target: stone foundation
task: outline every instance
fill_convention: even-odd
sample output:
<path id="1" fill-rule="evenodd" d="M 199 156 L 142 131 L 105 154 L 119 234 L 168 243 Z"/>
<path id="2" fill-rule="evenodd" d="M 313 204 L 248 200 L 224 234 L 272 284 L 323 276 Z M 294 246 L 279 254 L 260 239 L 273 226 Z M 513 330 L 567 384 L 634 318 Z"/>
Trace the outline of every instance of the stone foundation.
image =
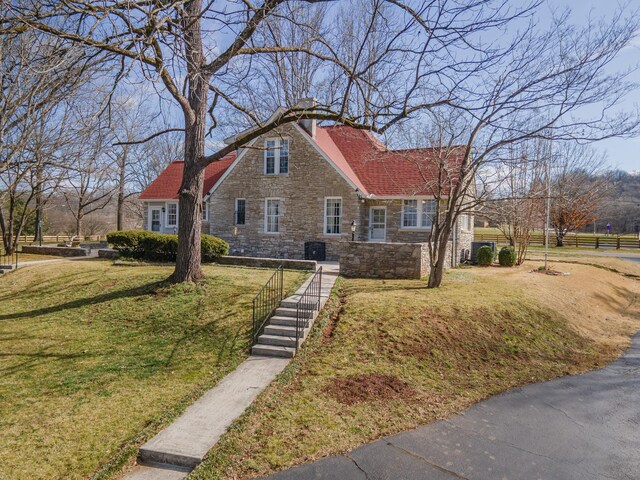
<path id="1" fill-rule="evenodd" d="M 216 259 L 215 263 L 223 265 L 230 265 L 251 267 L 260 268 L 270 268 L 275 269 L 282 265 L 285 269 L 298 270 L 315 270 L 317 265 L 315 261 L 304 260 L 286 259 L 263 258 L 255 257 L 231 256 L 225 256 Z"/>
<path id="2" fill-rule="evenodd" d="M 426 243 L 388 243 L 366 242 L 343 242 L 343 253 L 340 258 L 340 274 L 348 277 L 396 279 L 420 279 L 429 274 L 429 251 Z M 447 254 L 445 268 L 451 268 L 451 243 L 447 248 Z"/>
<path id="3" fill-rule="evenodd" d="M 66 247 L 38 246 L 31 246 L 23 245 L 21 249 L 22 253 L 46 255 L 60 256 L 65 257 L 76 257 L 87 256 L 88 251 L 82 248 Z"/>
<path id="4" fill-rule="evenodd" d="M 120 252 L 114 249 L 111 249 L 105 248 L 103 249 L 99 249 L 98 252 L 98 256 L 99 258 L 112 259 L 118 259 L 120 256 Z"/>

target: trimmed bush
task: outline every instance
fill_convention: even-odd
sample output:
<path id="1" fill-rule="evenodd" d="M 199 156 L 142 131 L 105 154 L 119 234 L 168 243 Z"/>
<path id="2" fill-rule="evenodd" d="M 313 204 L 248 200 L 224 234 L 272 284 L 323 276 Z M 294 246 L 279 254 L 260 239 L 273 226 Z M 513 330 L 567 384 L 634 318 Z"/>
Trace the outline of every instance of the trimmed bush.
<path id="1" fill-rule="evenodd" d="M 493 249 L 489 246 L 486 245 L 479 248 L 477 254 L 477 260 L 478 264 L 483 266 L 487 266 L 492 264 L 494 259 L 494 253 Z"/>
<path id="2" fill-rule="evenodd" d="M 506 267 L 513 267 L 516 262 L 516 253 L 513 247 L 504 246 L 500 251 L 498 256 L 499 264 Z"/>
<path id="3" fill-rule="evenodd" d="M 211 235 L 203 234 L 201 236 L 201 253 L 203 261 L 212 261 L 219 257 L 227 255 L 229 252 L 229 244 L 217 237 Z"/>
<path id="4" fill-rule="evenodd" d="M 142 243 L 144 239 L 152 235 L 156 235 L 155 233 L 142 230 L 129 230 L 127 231 L 118 231 L 107 234 L 107 241 L 115 249 L 119 251 L 122 256 L 127 257 L 140 259 L 144 257 L 144 248 Z"/>
<path id="5" fill-rule="evenodd" d="M 132 230 L 108 233 L 107 240 L 112 247 L 120 252 L 122 256 L 127 257 L 152 261 L 176 261 L 178 242 L 178 235 L 163 234 L 141 230 Z M 201 238 L 201 253 L 203 261 L 212 261 L 221 256 L 228 254 L 229 246 L 226 242 L 214 236 L 203 234 Z"/>

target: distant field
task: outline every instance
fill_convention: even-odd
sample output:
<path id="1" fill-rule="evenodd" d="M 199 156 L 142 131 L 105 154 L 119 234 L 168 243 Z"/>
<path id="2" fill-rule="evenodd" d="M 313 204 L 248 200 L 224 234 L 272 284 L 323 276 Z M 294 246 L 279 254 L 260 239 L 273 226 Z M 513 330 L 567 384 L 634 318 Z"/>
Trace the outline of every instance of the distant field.
<path id="1" fill-rule="evenodd" d="M 498 228 L 492 227 L 475 227 L 475 234 L 494 235 L 502 235 L 502 232 Z M 598 233 L 594 235 L 593 233 L 578 233 L 578 237 L 589 237 L 593 238 L 598 237 L 602 238 L 611 237 L 606 235 L 605 233 Z M 619 236 L 622 238 L 629 238 L 636 239 L 638 238 L 637 234 L 631 233 L 625 233 L 619 235 L 615 234 L 611 236 L 615 237 Z M 544 235 L 544 230 L 542 229 L 532 231 L 534 235 Z M 550 237 L 554 237 L 554 233 L 550 231 L 549 233 Z M 567 235 L 572 237 L 576 234 L 571 233 Z"/>
<path id="2" fill-rule="evenodd" d="M 581 249 L 600 249 L 628 249 L 637 251 L 640 247 L 640 240 L 635 234 L 617 235 L 612 235 L 581 233 L 576 234 L 570 233 L 565 236 L 564 241 L 564 246 L 559 248 L 566 249 L 570 248 Z M 502 232 L 496 228 L 476 228 L 474 238 L 477 241 L 493 241 L 501 245 L 507 244 L 508 240 Z M 543 231 L 538 230 L 533 232 L 530 238 L 529 245 L 533 247 L 538 246 L 543 246 L 545 243 L 545 236 Z M 549 247 L 555 247 L 556 243 L 556 238 L 555 233 L 549 231 Z"/>

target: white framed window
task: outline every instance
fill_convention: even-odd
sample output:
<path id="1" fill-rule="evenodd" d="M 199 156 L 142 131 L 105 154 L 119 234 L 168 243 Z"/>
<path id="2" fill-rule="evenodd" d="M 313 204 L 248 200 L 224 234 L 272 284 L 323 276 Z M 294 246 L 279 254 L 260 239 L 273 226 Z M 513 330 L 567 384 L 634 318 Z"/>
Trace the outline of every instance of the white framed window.
<path id="1" fill-rule="evenodd" d="M 401 220 L 401 228 L 431 228 L 435 217 L 437 204 L 435 200 L 427 200 L 408 199 L 403 200 Z"/>
<path id="2" fill-rule="evenodd" d="M 468 214 L 462 214 L 459 216 L 460 228 L 463 230 L 467 231 L 471 231 L 473 228 L 473 216 Z"/>
<path id="3" fill-rule="evenodd" d="M 265 140 L 264 173 L 267 175 L 288 174 L 289 170 L 289 139 L 274 138 Z"/>
<path id="4" fill-rule="evenodd" d="M 209 205 L 207 201 L 203 201 L 203 221 L 208 221 L 209 219 Z"/>
<path id="5" fill-rule="evenodd" d="M 265 201 L 265 233 L 280 233 L 280 222 L 282 207 L 281 203 L 281 199 L 277 198 L 266 198 Z"/>
<path id="6" fill-rule="evenodd" d="M 167 204 L 166 217 L 166 224 L 168 227 L 177 226 L 178 220 L 178 204 L 174 203 Z"/>
<path id="7" fill-rule="evenodd" d="M 243 198 L 235 198 L 234 219 L 234 225 L 245 225 L 246 219 L 246 200 Z"/>
<path id="8" fill-rule="evenodd" d="M 414 228 L 418 227 L 418 200 L 403 200 L 402 218 L 402 222 L 401 224 L 403 228 Z"/>
<path id="9" fill-rule="evenodd" d="M 341 232 L 342 208 L 342 197 L 325 197 L 325 212 L 324 233 L 328 235 L 339 235 Z"/>
<path id="10" fill-rule="evenodd" d="M 421 200 L 421 228 L 431 228 L 435 219 L 436 211 L 437 204 L 435 200 Z"/>

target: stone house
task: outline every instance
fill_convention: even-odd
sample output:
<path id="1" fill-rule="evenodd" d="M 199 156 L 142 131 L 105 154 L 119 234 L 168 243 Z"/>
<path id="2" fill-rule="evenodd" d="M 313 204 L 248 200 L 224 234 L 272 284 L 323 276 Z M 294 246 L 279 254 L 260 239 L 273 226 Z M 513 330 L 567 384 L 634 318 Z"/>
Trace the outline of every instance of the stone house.
<path id="1" fill-rule="evenodd" d="M 281 126 L 278 130 L 257 138 L 238 152 L 210 165 L 205 173 L 203 232 L 215 235 L 229 242 L 232 255 L 301 259 L 338 260 L 341 256 L 347 264 L 359 257 L 357 245 L 362 245 L 362 255 L 371 256 L 374 263 L 384 261 L 376 256 L 375 244 L 383 244 L 378 251 L 393 264 L 401 261 L 389 254 L 390 244 L 398 244 L 399 251 L 413 258 L 424 257 L 424 247 L 436 208 L 432 190 L 438 174 L 435 149 L 390 150 L 369 132 L 342 125 L 318 126 L 313 119 Z M 180 184 L 182 163 L 174 162 L 140 195 L 145 203 L 145 229 L 173 233 L 178 221 L 177 193 Z M 450 263 L 455 264 L 469 248 L 473 235 L 473 217 L 462 214 L 451 240 Z M 449 152 L 448 164 L 455 166 L 460 152 Z M 370 263 L 363 258 L 356 262 L 364 266 Z"/>

